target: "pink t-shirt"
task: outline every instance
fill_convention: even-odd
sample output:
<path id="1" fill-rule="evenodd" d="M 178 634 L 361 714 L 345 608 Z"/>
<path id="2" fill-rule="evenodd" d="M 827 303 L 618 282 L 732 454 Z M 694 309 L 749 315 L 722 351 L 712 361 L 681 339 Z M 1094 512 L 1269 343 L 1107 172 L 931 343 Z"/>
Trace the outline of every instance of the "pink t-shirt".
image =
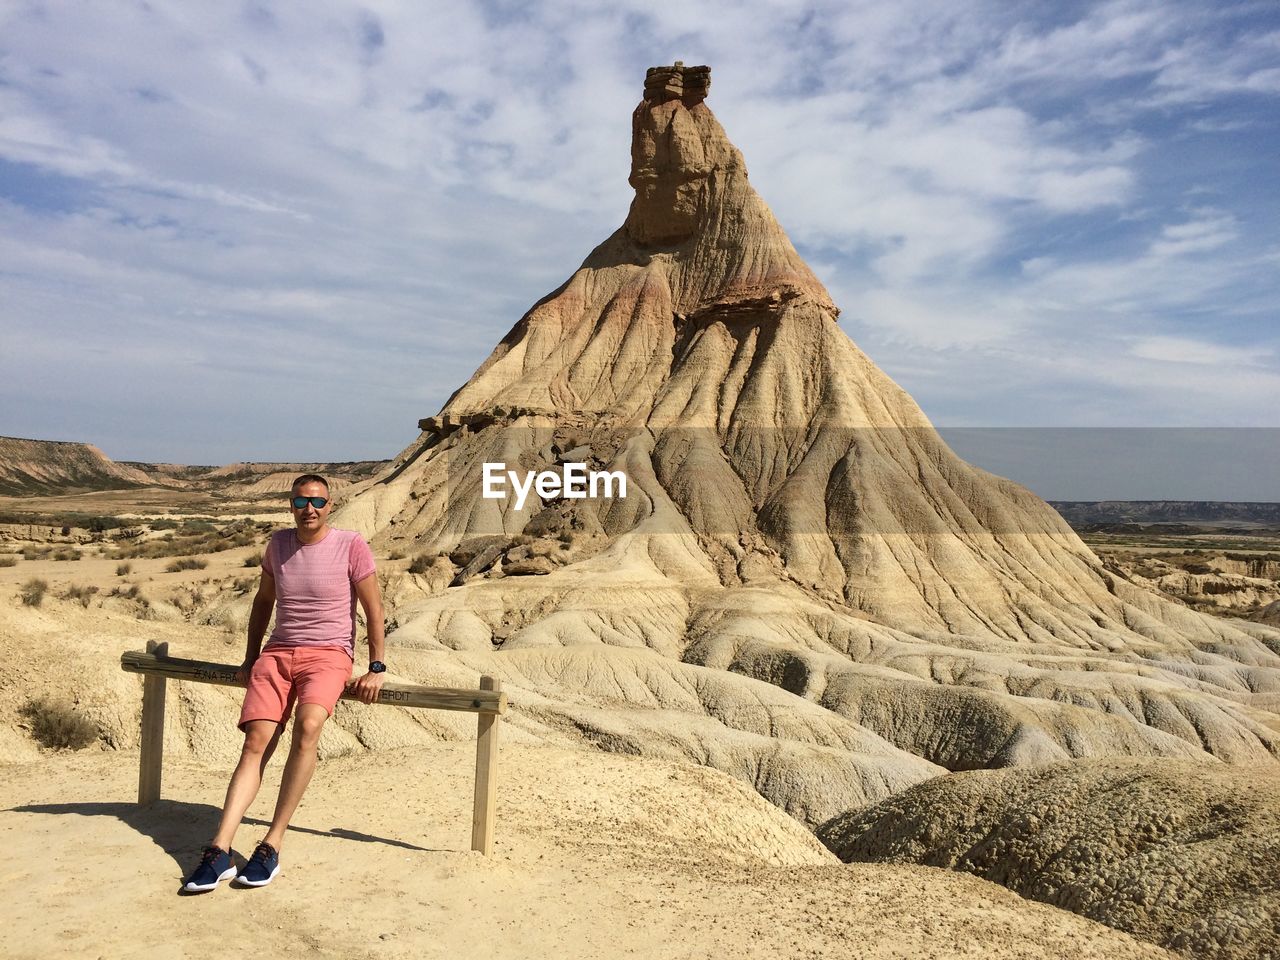
<path id="1" fill-rule="evenodd" d="M 312 544 L 301 544 L 294 529 L 274 532 L 262 562 L 262 569 L 274 578 L 276 591 L 276 624 L 266 647 L 319 646 L 342 648 L 354 660 L 356 584 L 375 572 L 374 558 L 368 545 L 358 532 L 330 528 L 324 539 Z"/>

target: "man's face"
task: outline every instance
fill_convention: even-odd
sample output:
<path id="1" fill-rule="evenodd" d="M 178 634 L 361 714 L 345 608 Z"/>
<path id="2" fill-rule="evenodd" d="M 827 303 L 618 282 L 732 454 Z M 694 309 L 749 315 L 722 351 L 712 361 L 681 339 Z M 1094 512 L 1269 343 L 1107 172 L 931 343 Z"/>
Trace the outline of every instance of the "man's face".
<path id="1" fill-rule="evenodd" d="M 329 490 L 321 483 L 309 482 L 294 488 L 290 497 L 324 497 L 328 501 L 323 508 L 317 508 L 310 502 L 300 509 L 293 506 L 291 498 L 290 507 L 296 525 L 299 530 L 313 532 L 321 530 L 326 523 L 332 508 L 332 502 L 329 498 Z"/>

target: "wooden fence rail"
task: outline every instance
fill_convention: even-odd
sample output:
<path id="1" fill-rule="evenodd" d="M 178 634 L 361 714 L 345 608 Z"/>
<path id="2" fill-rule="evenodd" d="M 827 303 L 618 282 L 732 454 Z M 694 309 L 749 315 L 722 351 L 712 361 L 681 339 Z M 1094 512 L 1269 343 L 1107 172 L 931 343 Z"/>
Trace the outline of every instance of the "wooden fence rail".
<path id="1" fill-rule="evenodd" d="M 376 704 L 472 712 L 478 715 L 475 789 L 473 812 L 472 849 L 488 855 L 492 852 L 494 832 L 499 720 L 507 708 L 507 699 L 498 679 L 484 676 L 479 689 L 429 687 L 385 682 Z M 166 645 L 148 641 L 146 652 L 128 651 L 121 656 L 122 670 L 144 675 L 138 803 L 145 805 L 160 799 L 163 761 L 163 739 L 166 686 L 169 679 L 244 687 L 234 679 L 237 666 L 169 657 Z M 340 699 L 359 700 L 345 691 Z"/>

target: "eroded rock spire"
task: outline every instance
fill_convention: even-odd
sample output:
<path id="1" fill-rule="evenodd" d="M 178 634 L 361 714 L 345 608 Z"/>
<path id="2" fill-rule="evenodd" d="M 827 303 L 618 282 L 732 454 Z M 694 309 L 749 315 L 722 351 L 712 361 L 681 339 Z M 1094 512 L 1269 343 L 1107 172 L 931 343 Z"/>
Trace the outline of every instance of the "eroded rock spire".
<path id="1" fill-rule="evenodd" d="M 761 754 L 734 757 L 700 713 L 679 742 L 689 756 L 722 757 L 726 770 L 749 770 L 771 799 L 817 820 L 938 772 L 1109 755 L 1187 757 L 1273 765 L 1280 754 L 1273 691 L 1280 689 L 1280 633 L 1205 617 L 1112 574 L 1046 503 L 1016 484 L 973 468 L 948 448 L 915 402 L 848 339 L 827 293 L 748 181 L 745 162 L 705 103 L 710 71 L 677 64 L 650 69 L 634 116 L 630 180 L 636 191 L 626 221 L 562 285 L 532 306 L 384 476 L 350 499 L 341 520 L 368 533 L 382 550 L 436 557 L 436 587 L 401 612 L 397 643 L 464 655 L 467 671 L 493 657 L 507 679 L 548 697 L 597 689 L 615 711 L 620 688 L 652 707 L 645 682 L 672 690 L 742 682 L 744 702 L 762 705 L 759 681 L 784 686 L 790 698 L 763 729 L 789 728 L 800 706 L 864 726 L 911 757 L 852 759 L 828 745 L 798 748 L 795 772 L 759 773 L 779 756 L 773 738 L 760 740 Z M 486 464 L 531 471 L 572 462 L 627 475 L 627 495 L 613 500 L 532 495 L 520 505 L 485 491 Z M 636 712 L 599 711 L 574 723 L 616 743 L 650 743 Z M 837 729 L 806 718 L 803 730 Z M 718 703 L 716 718 L 738 714 Z"/>

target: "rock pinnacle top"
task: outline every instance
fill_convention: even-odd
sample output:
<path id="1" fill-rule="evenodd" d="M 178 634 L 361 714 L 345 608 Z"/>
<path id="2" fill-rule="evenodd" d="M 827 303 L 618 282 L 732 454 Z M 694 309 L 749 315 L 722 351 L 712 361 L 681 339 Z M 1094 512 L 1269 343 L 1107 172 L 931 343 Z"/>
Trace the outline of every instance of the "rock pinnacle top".
<path id="1" fill-rule="evenodd" d="M 706 65 L 687 67 L 679 60 L 672 65 L 651 67 L 646 71 L 644 98 L 646 102 L 659 103 L 679 98 L 689 107 L 701 102 L 706 98 L 710 85 L 710 67 Z"/>

